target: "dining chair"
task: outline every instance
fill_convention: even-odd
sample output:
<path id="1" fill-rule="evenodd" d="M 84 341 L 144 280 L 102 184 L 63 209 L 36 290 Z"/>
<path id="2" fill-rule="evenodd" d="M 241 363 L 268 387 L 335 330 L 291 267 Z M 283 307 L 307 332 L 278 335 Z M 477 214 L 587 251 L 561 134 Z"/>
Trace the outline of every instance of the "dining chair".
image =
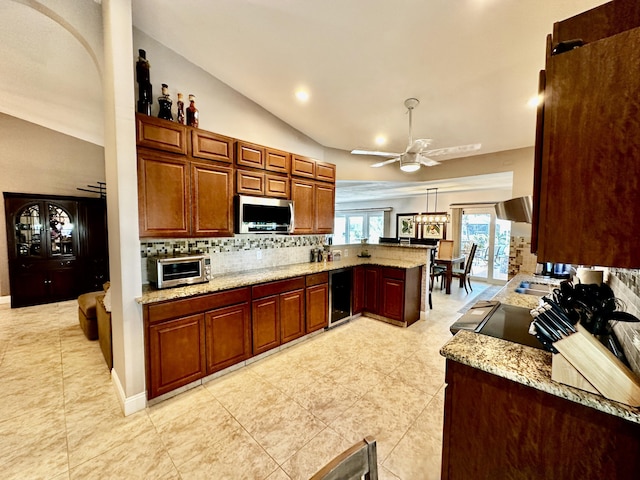
<path id="1" fill-rule="evenodd" d="M 437 258 L 448 259 L 452 258 L 453 256 L 454 244 L 454 240 L 440 240 L 438 247 L 438 254 Z"/>
<path id="2" fill-rule="evenodd" d="M 378 480 L 377 462 L 376 441 L 374 438 L 368 436 L 363 439 L 333 459 L 314 475 L 309 480 L 359 480 L 364 476 L 364 480 Z"/>
<path id="3" fill-rule="evenodd" d="M 432 301 L 432 293 L 436 278 L 440 278 L 440 289 L 442 290 L 444 283 L 444 279 L 445 267 L 436 264 L 436 260 L 437 248 L 432 248 L 430 251 L 430 269 L 429 276 L 430 274 L 429 289 L 429 308 L 433 310 Z"/>
<path id="4" fill-rule="evenodd" d="M 471 247 L 470 251 L 465 261 L 465 265 L 464 269 L 453 269 L 452 273 L 452 277 L 460 278 L 460 285 L 464 286 L 466 294 L 470 292 L 467 288 L 467 283 L 470 290 L 473 291 L 470 280 L 470 275 L 475 253 L 477 249 L 477 244 L 473 243 Z"/>

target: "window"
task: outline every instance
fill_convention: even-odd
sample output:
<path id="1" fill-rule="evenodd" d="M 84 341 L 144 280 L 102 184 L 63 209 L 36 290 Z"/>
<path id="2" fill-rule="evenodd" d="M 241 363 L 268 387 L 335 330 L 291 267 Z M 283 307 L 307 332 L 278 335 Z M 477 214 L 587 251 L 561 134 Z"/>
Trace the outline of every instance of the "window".
<path id="1" fill-rule="evenodd" d="M 382 211 L 354 212 L 342 212 L 335 214 L 333 244 L 353 244 L 360 243 L 361 239 L 367 238 L 370 243 L 377 243 L 379 238 L 384 235 L 384 212 Z"/>

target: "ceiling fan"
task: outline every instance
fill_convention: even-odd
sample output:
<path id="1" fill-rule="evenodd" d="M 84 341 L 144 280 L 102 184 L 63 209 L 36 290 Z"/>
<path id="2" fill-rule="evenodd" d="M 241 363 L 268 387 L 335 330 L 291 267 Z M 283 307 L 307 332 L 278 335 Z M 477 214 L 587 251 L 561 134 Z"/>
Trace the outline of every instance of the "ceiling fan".
<path id="1" fill-rule="evenodd" d="M 361 155 L 370 155 L 386 157 L 395 157 L 372 165 L 370 167 L 379 167 L 399 161 L 401 170 L 408 172 L 412 172 L 417 171 L 422 165 L 429 166 L 433 166 L 441 163 L 432 159 L 432 157 L 456 153 L 470 152 L 481 148 L 481 144 L 474 144 L 428 150 L 427 148 L 431 143 L 432 139 L 412 139 L 412 112 L 419 104 L 419 100 L 415 98 L 407 98 L 404 103 L 409 113 L 409 142 L 406 150 L 402 153 L 396 153 L 376 151 L 356 150 L 351 151 L 352 154 Z"/>

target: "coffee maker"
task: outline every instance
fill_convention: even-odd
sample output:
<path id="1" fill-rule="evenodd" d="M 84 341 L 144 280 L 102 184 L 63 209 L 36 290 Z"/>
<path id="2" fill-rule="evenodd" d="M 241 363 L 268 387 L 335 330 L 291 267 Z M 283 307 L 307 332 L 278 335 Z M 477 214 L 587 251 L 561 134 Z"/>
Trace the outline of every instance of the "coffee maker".
<path id="1" fill-rule="evenodd" d="M 538 263 L 536 270 L 536 275 L 553 278 L 560 279 L 569 279 L 571 275 L 571 271 L 572 265 L 570 264 L 547 262 L 542 263 Z"/>

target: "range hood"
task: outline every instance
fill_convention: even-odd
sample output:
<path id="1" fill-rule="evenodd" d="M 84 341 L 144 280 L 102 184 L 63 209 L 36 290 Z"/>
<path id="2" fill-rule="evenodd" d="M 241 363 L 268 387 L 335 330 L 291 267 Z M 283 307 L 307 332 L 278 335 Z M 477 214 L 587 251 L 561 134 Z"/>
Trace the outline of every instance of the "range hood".
<path id="1" fill-rule="evenodd" d="M 519 197 L 495 204 L 496 216 L 501 219 L 514 221 L 515 222 L 519 222 L 532 223 L 532 212 L 533 204 L 531 195 L 527 196 Z"/>

